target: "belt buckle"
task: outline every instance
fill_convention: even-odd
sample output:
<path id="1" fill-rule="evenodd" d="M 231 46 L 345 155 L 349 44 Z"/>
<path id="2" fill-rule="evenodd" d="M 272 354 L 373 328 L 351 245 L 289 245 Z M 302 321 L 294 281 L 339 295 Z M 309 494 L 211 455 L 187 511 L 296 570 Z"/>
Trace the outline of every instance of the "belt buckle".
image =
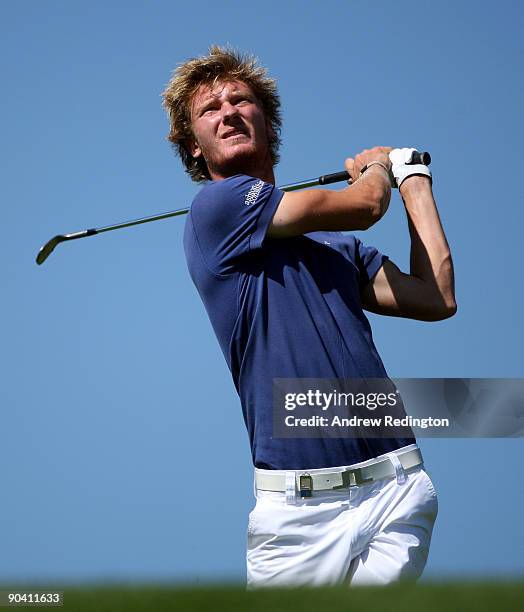
<path id="1" fill-rule="evenodd" d="M 313 485 L 312 476 L 308 473 L 299 475 L 299 492 L 301 498 L 308 498 L 312 496 Z"/>
<path id="2" fill-rule="evenodd" d="M 354 482 L 357 486 L 367 484 L 375 480 L 372 475 L 370 475 L 366 468 L 358 468 L 353 471 Z"/>

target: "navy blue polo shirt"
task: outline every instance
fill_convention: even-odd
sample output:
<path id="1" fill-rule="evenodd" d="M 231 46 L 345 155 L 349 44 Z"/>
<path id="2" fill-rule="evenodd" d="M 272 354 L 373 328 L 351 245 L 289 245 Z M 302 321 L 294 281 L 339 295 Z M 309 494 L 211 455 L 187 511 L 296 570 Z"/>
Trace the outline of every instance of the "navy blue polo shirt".
<path id="1" fill-rule="evenodd" d="M 291 238 L 269 239 L 265 235 L 284 192 L 272 185 L 245 175 L 237 175 L 224 180 L 208 182 L 194 199 L 185 227 L 184 246 L 190 274 L 204 304 L 239 394 L 255 467 L 269 469 L 308 469 L 346 465 L 366 460 L 414 442 L 412 438 L 380 439 L 336 438 L 285 439 L 273 437 L 273 378 L 385 378 L 387 374 L 373 342 L 371 328 L 361 306 L 360 291 L 376 273 L 387 258 L 374 248 L 364 246 L 356 237 L 338 232 L 315 232 Z"/>

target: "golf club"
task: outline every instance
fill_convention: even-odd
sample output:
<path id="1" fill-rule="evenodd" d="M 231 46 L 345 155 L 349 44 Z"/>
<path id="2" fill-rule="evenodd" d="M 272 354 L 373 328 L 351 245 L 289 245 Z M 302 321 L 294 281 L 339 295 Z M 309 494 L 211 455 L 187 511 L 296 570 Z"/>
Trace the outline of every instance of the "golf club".
<path id="1" fill-rule="evenodd" d="M 187 214 L 190 208 L 183 208 L 177 210 L 139 219 L 99 228 L 92 228 L 69 234 L 65 234 L 57 235 L 50 239 L 39 251 L 36 258 L 36 263 L 39 265 L 43 264 L 59 243 L 71 240 L 87 237 L 106 232 L 141 224 Z M 292 191 L 320 185 L 326 185 L 344 181 L 348 181 L 350 178 L 348 171 L 343 171 L 321 176 L 317 178 L 289 184 L 278 188 L 283 191 Z M 429 165 L 431 162 L 431 155 L 427 152 L 422 152 L 414 151 L 410 164 L 420 164 Z"/>

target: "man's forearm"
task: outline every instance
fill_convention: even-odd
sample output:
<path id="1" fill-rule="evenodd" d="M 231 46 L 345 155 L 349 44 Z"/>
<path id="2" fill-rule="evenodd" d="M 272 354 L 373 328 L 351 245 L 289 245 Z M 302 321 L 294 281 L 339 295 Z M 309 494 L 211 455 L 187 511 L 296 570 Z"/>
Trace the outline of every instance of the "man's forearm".
<path id="1" fill-rule="evenodd" d="M 401 185 L 400 192 L 403 199 L 408 220 L 409 230 L 411 238 L 410 273 L 424 281 L 427 293 L 426 297 L 433 303 L 436 309 L 442 309 L 451 314 L 456 311 L 453 264 L 449 246 L 438 214 L 429 179 L 422 176 L 410 176 Z"/>

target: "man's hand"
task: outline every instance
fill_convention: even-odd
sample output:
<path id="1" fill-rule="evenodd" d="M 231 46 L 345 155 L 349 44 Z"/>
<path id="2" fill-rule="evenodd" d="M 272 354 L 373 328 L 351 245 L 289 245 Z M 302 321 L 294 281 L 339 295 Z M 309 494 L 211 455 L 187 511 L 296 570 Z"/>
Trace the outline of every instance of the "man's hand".
<path id="1" fill-rule="evenodd" d="M 349 158 L 345 160 L 346 169 L 350 175 L 353 182 L 354 183 L 360 178 L 362 169 L 374 161 L 380 162 L 387 170 L 391 182 L 392 176 L 391 170 L 392 164 L 388 153 L 394 149 L 390 147 L 375 147 L 364 151 L 355 156 L 355 158 Z M 377 164 L 378 168 L 382 167 Z"/>
<path id="2" fill-rule="evenodd" d="M 392 172 L 394 176 L 396 185 L 400 188 L 406 178 L 416 175 L 423 176 L 429 178 L 429 182 L 431 182 L 431 173 L 428 167 L 422 164 L 410 164 L 412 156 L 415 149 L 411 148 L 398 148 L 392 150 L 389 156 L 392 164 Z"/>

